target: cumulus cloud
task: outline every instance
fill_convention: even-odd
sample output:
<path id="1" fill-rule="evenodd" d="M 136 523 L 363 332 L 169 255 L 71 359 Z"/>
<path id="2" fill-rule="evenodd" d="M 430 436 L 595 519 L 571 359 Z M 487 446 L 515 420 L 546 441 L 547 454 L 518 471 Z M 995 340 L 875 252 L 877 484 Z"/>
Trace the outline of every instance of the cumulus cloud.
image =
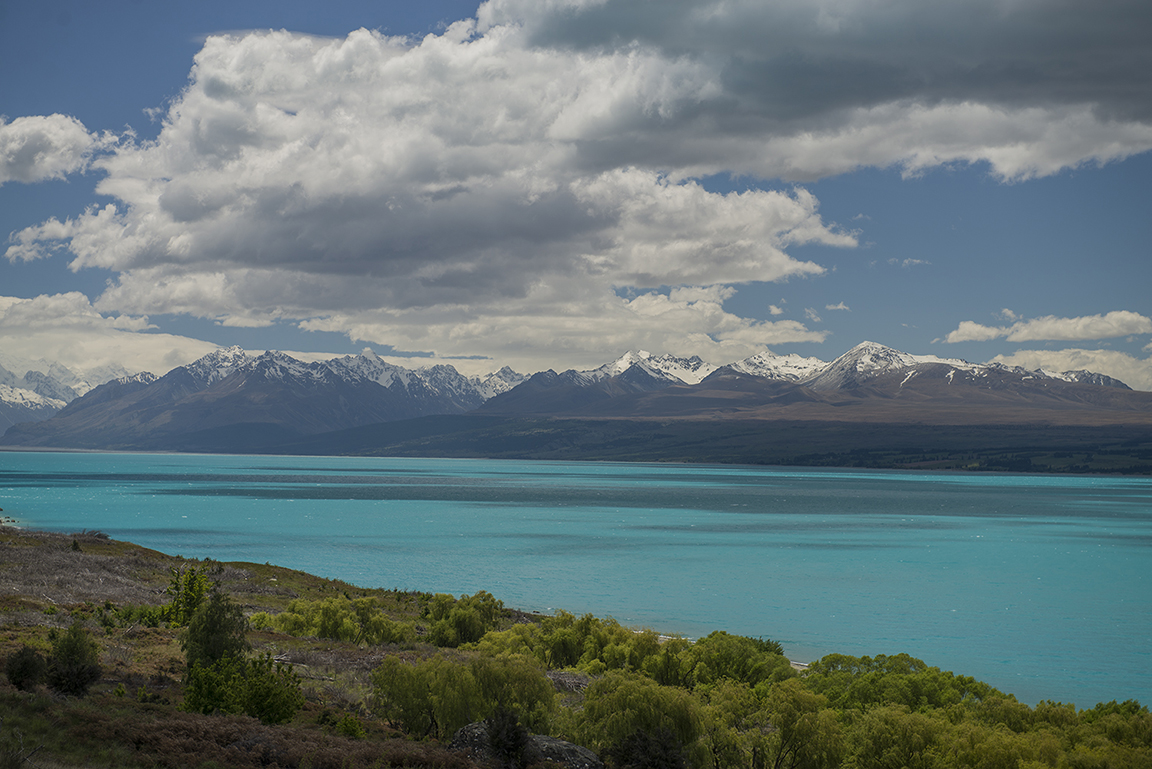
<path id="1" fill-rule="evenodd" d="M 0 185 L 11 181 L 32 182 L 64 178 L 67 174 L 82 170 L 88 165 L 94 152 L 115 143 L 115 138 L 110 135 L 99 136 L 89 133 L 82 123 L 74 118 L 59 114 L 21 117 L 8 122 L 0 115 Z"/>
<path id="2" fill-rule="evenodd" d="M 765 350 L 766 345 L 824 341 L 827 335 L 795 321 L 755 321 L 724 311 L 723 304 L 734 292 L 729 286 L 681 287 L 665 292 L 645 292 L 631 298 L 602 293 L 589 298 L 570 296 L 563 288 L 548 295 L 531 296 L 476 318 L 467 308 L 409 308 L 401 310 L 374 310 L 351 314 L 337 314 L 301 323 L 306 330 L 347 332 L 356 340 L 406 349 L 437 350 L 447 354 L 483 353 L 504 364 L 530 371 L 545 367 L 559 368 L 601 366 L 606 351 L 616 352 L 631 348 L 674 350 L 679 354 L 700 355 L 703 359 L 726 364 Z M 473 368 L 489 370 L 492 366 L 485 364 Z"/>
<path id="3" fill-rule="evenodd" d="M 528 46 L 518 27 L 495 28 L 480 36 L 469 22 L 456 24 L 444 34 L 413 43 L 360 29 L 342 40 L 277 33 L 210 37 L 196 59 L 190 85 L 167 113 L 157 141 L 125 146 L 95 162 L 106 175 L 97 190 L 116 201 L 62 221 L 56 218 L 13 234 L 6 256 L 31 261 L 67 249 L 73 270 L 97 266 L 119 275 L 95 304 L 103 313 L 184 313 L 217 319 L 226 325 L 253 326 L 288 318 L 356 334 L 363 316 L 421 310 L 422 322 L 444 329 L 504 317 L 509 307 L 546 316 L 566 307 L 561 324 L 594 316 L 619 288 L 730 284 L 821 275 L 823 266 L 788 255 L 794 244 L 854 247 L 856 237 L 822 221 L 816 199 L 803 188 L 713 193 L 688 178 L 673 159 L 628 151 L 611 162 L 587 147 L 656 132 L 719 87 L 707 68 L 631 48 L 592 57 Z M 764 345 L 779 337 L 764 326 Z M 746 320 L 744 334 L 761 327 Z M 710 334 L 706 323 L 691 333 Z"/>
<path id="4" fill-rule="evenodd" d="M 949 333 L 943 341 L 950 343 L 977 341 L 986 341 L 1003 337 L 1012 342 L 1047 340 L 1071 341 L 1114 338 L 1131 334 L 1152 334 L 1152 319 L 1131 311 L 1114 311 L 1106 314 L 1068 318 L 1048 316 L 1027 320 L 1020 320 L 1009 326 L 994 327 L 963 320 L 956 330 Z M 1005 317 L 1012 318 L 1019 317 L 1010 311 L 1003 310 Z"/>
<path id="5" fill-rule="evenodd" d="M 1152 391 L 1152 358 L 1141 359 L 1119 351 L 1076 349 L 1059 350 L 1022 350 L 1009 355 L 998 355 L 991 361 L 1013 366 L 1020 366 L 1031 370 L 1040 369 L 1056 372 L 1079 370 L 1086 370 L 1107 375 L 1120 380 L 1135 390 Z"/>
<path id="6" fill-rule="evenodd" d="M 144 333 L 154 328 L 146 318 L 121 315 L 105 316 L 92 307 L 88 299 L 78 291 L 63 294 L 38 296 L 30 299 L 0 296 L 0 350 L 13 358 L 33 360 L 44 359 L 53 361 L 79 372 L 122 367 L 132 371 L 147 371 L 162 374 L 212 351 L 216 346 L 206 342 L 162 333 Z"/>
<path id="7" fill-rule="evenodd" d="M 645 0 L 489 0 L 479 10 L 480 29 L 511 23 L 522 24 L 534 43 L 591 51 L 631 44 L 657 47 L 666 57 L 715 57 L 725 67 L 725 89 L 750 110 L 784 123 L 838 115 L 879 104 L 966 102 L 999 105 L 1053 106 L 1091 103 L 1103 119 L 1147 121 L 1152 114 L 1152 54 L 1144 32 L 1152 21 L 1152 10 L 1141 0 L 1115 0 L 1103 14 L 1097 6 L 1049 0 L 1022 3 L 1005 0 L 976 0 L 924 3 L 913 0 L 890 0 L 882 4 L 852 0 L 753 2 L 746 0 L 666 0 L 655 15 Z"/>
<path id="8" fill-rule="evenodd" d="M 825 310 L 832 311 L 850 311 L 850 308 L 842 301 L 836 304 L 829 304 L 825 306 Z"/>
<path id="9" fill-rule="evenodd" d="M 163 113 L 160 134 L 150 143 L 123 142 L 90 162 L 105 175 L 96 189 L 113 202 L 13 233 L 6 254 L 11 260 L 33 260 L 68 250 L 72 268 L 101 267 L 117 276 L 94 305 L 105 314 L 187 313 L 242 327 L 288 320 L 369 341 L 467 355 L 465 340 L 488 339 L 486 350 L 499 351 L 494 329 L 528 339 L 553 333 L 583 347 L 598 346 L 604 318 L 635 324 L 627 347 L 658 334 L 653 307 L 678 335 L 669 348 L 779 343 L 780 335 L 812 335 L 802 324 L 760 323 L 724 312 L 722 292 L 707 300 L 670 299 L 685 286 L 719 286 L 819 276 L 825 267 L 789 253 L 800 244 L 854 247 L 856 235 L 822 219 L 817 200 L 801 186 L 714 193 L 692 180 L 715 174 L 798 183 L 869 166 L 899 166 L 909 175 L 951 163 L 984 163 L 1003 180 L 1022 180 L 1089 163 L 1107 162 L 1152 148 L 1152 54 L 1136 30 L 1146 27 L 1146 4 L 1119 0 L 1108 14 L 1038 2 L 923 3 L 895 0 L 883 9 L 853 0 L 770 3 L 670 0 L 656 13 L 639 0 L 490 0 L 472 19 L 416 41 L 361 30 L 337 39 L 271 32 L 211 36 L 196 57 L 188 85 Z M 39 179 L 84 166 L 93 140 L 77 122 L 68 163 L 19 172 Z"/>

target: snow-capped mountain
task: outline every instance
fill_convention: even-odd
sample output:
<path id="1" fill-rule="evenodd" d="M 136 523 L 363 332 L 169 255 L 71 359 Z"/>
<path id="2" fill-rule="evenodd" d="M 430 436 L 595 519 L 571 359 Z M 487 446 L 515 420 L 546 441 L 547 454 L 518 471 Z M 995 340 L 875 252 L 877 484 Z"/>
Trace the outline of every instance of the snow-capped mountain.
<path id="1" fill-rule="evenodd" d="M 815 375 L 828 366 L 828 362 L 812 357 L 803 357 L 795 354 L 777 355 L 770 352 L 763 352 L 728 365 L 729 368 L 740 373 L 776 380 L 797 381 Z"/>
<path id="2" fill-rule="evenodd" d="M 1041 368 L 1038 372 L 1054 378 L 1065 381 L 1126 389 L 1131 389 L 1128 385 L 1119 380 L 1109 376 L 1085 370 L 1076 370 L 1060 372 L 1049 372 Z"/>
<path id="3" fill-rule="evenodd" d="M 60 411 L 67 404 L 64 400 L 47 397 L 29 389 L 12 387 L 6 384 L 0 384 L 0 434 L 15 424 L 40 421 L 49 418 Z"/>
<path id="4" fill-rule="evenodd" d="M 324 362 L 329 368 L 350 377 L 359 377 L 376 383 L 387 388 L 397 383 L 406 388 L 416 377 L 415 372 L 389 363 L 381 359 L 370 349 L 366 349 L 359 355 L 350 355 L 332 359 Z"/>
<path id="5" fill-rule="evenodd" d="M 900 387 L 910 383 L 917 377 L 941 378 L 952 384 L 964 381 L 992 386 L 1047 380 L 1129 389 L 1125 384 L 1113 378 L 1087 371 L 1050 372 L 1005 366 L 1001 364 L 977 364 L 954 358 L 945 358 L 929 355 L 914 355 L 875 343 L 866 341 L 853 348 L 818 371 L 799 381 L 812 390 L 824 392 L 855 389 L 894 374 L 901 376 Z"/>
<path id="6" fill-rule="evenodd" d="M 893 421 L 971 420 L 1050 419 L 1050 414 L 1115 413 L 1151 412 L 1152 393 L 1131 393 L 1120 381 L 1087 371 L 1049 372 L 907 353 L 866 341 L 828 363 L 815 358 L 764 353 L 721 367 L 690 357 L 633 350 L 593 370 L 544 371 L 527 377 L 506 367 L 486 376 L 465 377 L 449 364 L 410 369 L 387 362 L 371 351 L 308 363 L 276 350 L 253 356 L 238 347 L 221 349 L 157 378 L 149 373 L 114 378 L 80 395 L 57 377 L 35 369 L 19 376 L 0 366 L 0 426 L 23 421 L 7 429 L 1 442 L 11 445 L 186 450 L 277 450 L 312 435 L 430 416 L 461 415 L 468 412 L 497 417 L 724 418 Z"/>
<path id="7" fill-rule="evenodd" d="M 822 369 L 802 380 L 807 387 L 819 391 L 830 391 L 857 387 L 890 372 L 900 371 L 929 363 L 941 363 L 965 370 L 974 369 L 975 365 L 956 359 L 941 359 L 934 356 L 915 356 L 874 342 L 864 341 L 839 357 Z"/>
<path id="8" fill-rule="evenodd" d="M 121 366 L 113 365 L 96 367 L 82 370 L 73 370 L 56 362 L 43 359 L 30 359 L 13 356 L 0 352 L 0 383 L 35 391 L 47 397 L 58 397 L 41 391 L 36 387 L 37 383 L 55 389 L 62 394 L 73 392 L 72 398 L 82 395 L 99 385 L 117 378 L 132 375 L 130 371 Z"/>
<path id="9" fill-rule="evenodd" d="M 446 364 L 426 367 L 414 371 L 387 363 L 371 352 L 316 362 L 304 362 L 276 350 L 254 356 L 237 347 L 219 350 L 157 378 L 149 373 L 106 383 L 71 403 L 52 419 L 38 425 L 21 426 L 3 436 L 7 444 L 114 448 L 218 448 L 222 445 L 269 445 L 321 432 L 428 415 L 465 413 L 482 404 L 490 392 L 507 390 L 524 377 L 508 369 L 473 381 Z"/>
<path id="10" fill-rule="evenodd" d="M 653 378 L 674 383 L 697 384 L 719 367 L 705 362 L 697 356 L 686 358 L 677 357 L 670 354 L 655 356 L 644 350 L 627 352 L 613 361 L 595 369 L 578 372 L 593 382 L 622 375 L 630 369 L 636 368 L 643 371 Z"/>
<path id="11" fill-rule="evenodd" d="M 239 369 L 251 364 L 254 358 L 247 354 L 240 346 L 234 346 L 217 350 L 183 367 L 201 390 L 223 379 Z"/>
<path id="12" fill-rule="evenodd" d="M 769 413 L 804 408 L 814 413 L 833 405 L 859 403 L 861 399 L 914 404 L 918 410 L 947 402 L 947 408 L 998 409 L 1009 403 L 1048 408 L 1060 401 L 1064 410 L 1100 406 L 1112 409 L 1115 399 L 1098 388 L 1127 389 L 1120 381 L 1088 372 L 1061 372 L 1028 371 L 996 364 L 975 364 L 959 359 L 906 353 L 874 342 L 863 342 L 829 363 L 814 358 L 764 353 L 718 368 L 700 361 L 633 351 L 590 371 L 541 372 L 512 390 L 485 403 L 479 411 L 488 414 L 607 416 L 613 417 L 735 413 L 764 408 Z M 1064 385 L 1095 385 L 1090 390 L 1071 388 Z"/>
<path id="13" fill-rule="evenodd" d="M 470 382 L 477 391 L 486 400 L 508 391 L 527 380 L 528 376 L 516 372 L 507 366 L 503 366 L 500 370 L 483 377 L 475 376 L 470 378 Z"/>

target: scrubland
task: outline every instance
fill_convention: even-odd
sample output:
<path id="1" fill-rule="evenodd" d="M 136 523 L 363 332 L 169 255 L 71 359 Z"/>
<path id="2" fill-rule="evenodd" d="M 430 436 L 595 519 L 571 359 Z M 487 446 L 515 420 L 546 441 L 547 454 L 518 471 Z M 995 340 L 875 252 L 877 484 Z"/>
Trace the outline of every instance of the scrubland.
<path id="1" fill-rule="evenodd" d="M 612 767 L 794 767 L 978 767 L 1019 769 L 1152 766 L 1152 713 L 1135 701 L 1082 708 L 1048 701 L 1033 707 L 970 677 L 946 672 L 903 654 L 859 658 L 832 654 L 797 672 L 774 641 L 716 633 L 694 641 L 623 627 L 612 620 L 566 614 L 545 617 L 513 611 L 485 592 L 464 596 L 363 588 L 267 564 L 204 562 L 158 553 L 93 532 L 68 535 L 0 528 L 0 655 L 6 674 L 0 681 L 0 767 L 467 767 L 493 762 L 508 767 L 549 763 L 524 745 L 526 733 L 545 734 L 587 747 Z M 449 748 L 460 726 L 486 719 L 491 737 L 486 756 Z M 86 665 L 64 666 L 62 649 L 82 647 L 93 655 Z M 66 694 L 60 681 L 81 682 L 85 684 Z"/>

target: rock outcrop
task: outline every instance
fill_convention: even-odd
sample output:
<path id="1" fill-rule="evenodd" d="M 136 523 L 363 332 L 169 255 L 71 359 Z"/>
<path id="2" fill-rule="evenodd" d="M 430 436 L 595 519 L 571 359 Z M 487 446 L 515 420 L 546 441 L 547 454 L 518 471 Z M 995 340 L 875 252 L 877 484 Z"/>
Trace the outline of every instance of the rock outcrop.
<path id="1" fill-rule="evenodd" d="M 530 735 L 525 765 L 530 765 L 547 761 L 563 765 L 569 769 L 604 769 L 604 765 L 594 752 L 584 747 L 555 738 L 542 735 Z M 484 722 L 476 722 L 463 727 L 456 732 L 449 747 L 464 752 L 475 762 L 482 765 L 492 764 L 495 758 L 490 745 L 488 729 Z"/>

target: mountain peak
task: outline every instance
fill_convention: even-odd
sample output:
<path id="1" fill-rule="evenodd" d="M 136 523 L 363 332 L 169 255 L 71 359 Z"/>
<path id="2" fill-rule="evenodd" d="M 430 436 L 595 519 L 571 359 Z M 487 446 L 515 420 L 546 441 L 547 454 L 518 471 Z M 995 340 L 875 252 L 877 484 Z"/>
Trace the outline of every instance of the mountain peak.
<path id="1" fill-rule="evenodd" d="M 254 359 L 250 356 L 238 344 L 227 348 L 217 349 L 184 367 L 200 387 L 204 388 L 226 377 L 238 369 L 250 364 Z"/>
<path id="2" fill-rule="evenodd" d="M 826 361 L 813 357 L 803 357 L 796 354 L 779 355 L 766 351 L 728 365 L 731 369 L 741 373 L 775 380 L 796 381 L 815 375 L 829 365 Z"/>
<path id="3" fill-rule="evenodd" d="M 644 350 L 633 350 L 625 353 L 615 360 L 596 369 L 579 373 L 594 381 L 623 375 L 634 368 L 638 368 L 655 379 L 675 383 L 697 384 L 718 368 L 704 361 L 697 356 L 682 358 L 669 354 L 655 356 Z"/>
<path id="4" fill-rule="evenodd" d="M 807 380 L 805 384 L 814 390 L 821 391 L 853 388 L 885 373 L 914 366 L 919 362 L 915 356 L 871 341 L 866 341 L 857 345 L 831 362 L 827 367 Z"/>

